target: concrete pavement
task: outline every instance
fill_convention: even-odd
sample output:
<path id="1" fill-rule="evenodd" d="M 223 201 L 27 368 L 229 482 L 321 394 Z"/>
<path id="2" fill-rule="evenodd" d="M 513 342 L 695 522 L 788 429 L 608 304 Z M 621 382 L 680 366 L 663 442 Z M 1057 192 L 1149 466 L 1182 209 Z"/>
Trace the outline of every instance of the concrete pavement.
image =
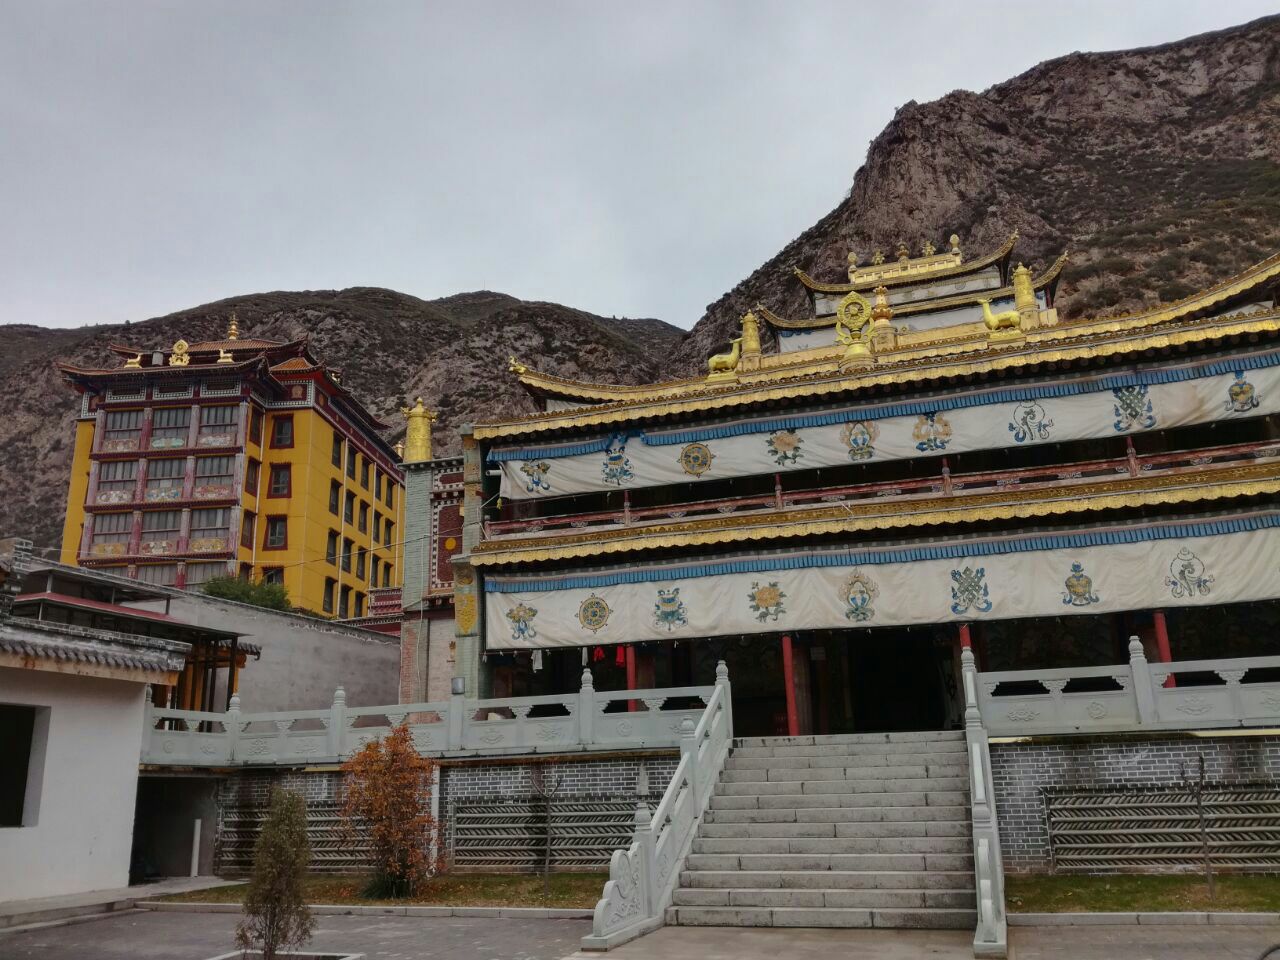
<path id="1" fill-rule="evenodd" d="M 782 960 L 972 960 L 972 934 L 966 931 L 668 927 L 605 954 L 578 952 L 578 943 L 591 926 L 586 920 L 481 919 L 381 916 L 325 916 L 317 918 L 312 950 L 362 952 L 372 960 Z M 202 960 L 231 951 L 236 914 L 159 913 L 142 911 L 111 915 L 94 922 L 0 934 L 0 956 L 10 960 Z M 1280 942 L 1280 926 L 1130 925 L 1079 927 L 1010 927 L 1011 960 L 1255 960 L 1267 946 Z"/>

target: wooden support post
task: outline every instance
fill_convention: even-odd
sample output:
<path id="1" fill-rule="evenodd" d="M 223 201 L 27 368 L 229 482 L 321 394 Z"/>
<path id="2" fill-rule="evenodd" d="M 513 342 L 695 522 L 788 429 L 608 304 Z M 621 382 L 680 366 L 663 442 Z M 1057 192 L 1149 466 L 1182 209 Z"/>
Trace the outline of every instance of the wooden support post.
<path id="1" fill-rule="evenodd" d="M 633 644 L 628 644 L 625 648 L 625 657 L 626 679 L 627 687 L 628 691 L 634 691 L 637 687 L 636 652 Z M 628 712 L 634 712 L 637 708 L 637 703 L 633 699 L 628 702 Z"/>
<path id="2" fill-rule="evenodd" d="M 1160 662 L 1167 663 L 1172 662 L 1171 650 L 1168 633 L 1166 617 L 1163 610 L 1154 610 L 1152 616 L 1158 657 Z M 1164 687 L 1171 688 L 1176 686 L 1176 679 L 1171 673 L 1165 681 Z"/>
<path id="3" fill-rule="evenodd" d="M 971 649 L 972 645 L 970 626 L 966 623 L 961 623 L 958 628 L 958 636 L 961 649 Z"/>
<path id="4" fill-rule="evenodd" d="M 794 680 L 793 649 L 792 637 L 788 634 L 783 634 L 782 639 L 783 671 L 787 717 L 788 736 L 797 736 L 799 727 Z"/>

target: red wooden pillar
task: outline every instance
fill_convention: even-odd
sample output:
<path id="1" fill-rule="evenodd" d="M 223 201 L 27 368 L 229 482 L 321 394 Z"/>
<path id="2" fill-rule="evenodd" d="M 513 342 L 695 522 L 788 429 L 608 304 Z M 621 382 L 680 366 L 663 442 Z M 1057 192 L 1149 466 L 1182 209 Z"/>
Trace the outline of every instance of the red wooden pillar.
<path id="1" fill-rule="evenodd" d="M 797 736 L 799 727 L 794 680 L 793 646 L 790 634 L 783 634 L 782 640 L 783 670 L 788 732 L 788 736 Z"/>
<path id="2" fill-rule="evenodd" d="M 625 664 L 627 689 L 630 691 L 637 689 L 636 658 L 634 645 L 628 644 L 625 648 Z M 628 702 L 628 710 L 633 712 L 637 710 L 637 706 L 636 701 L 632 700 Z"/>
<path id="3" fill-rule="evenodd" d="M 1152 615 L 1157 651 L 1160 662 L 1167 663 L 1172 661 L 1171 651 L 1165 614 L 1162 610 L 1155 610 Z M 1167 678 L 1164 685 L 1167 689 L 1176 686 L 1175 677 L 1171 674 Z"/>
<path id="4" fill-rule="evenodd" d="M 958 628 L 959 643 L 962 650 L 967 649 L 971 649 L 972 645 L 970 627 L 968 623 L 961 623 Z"/>

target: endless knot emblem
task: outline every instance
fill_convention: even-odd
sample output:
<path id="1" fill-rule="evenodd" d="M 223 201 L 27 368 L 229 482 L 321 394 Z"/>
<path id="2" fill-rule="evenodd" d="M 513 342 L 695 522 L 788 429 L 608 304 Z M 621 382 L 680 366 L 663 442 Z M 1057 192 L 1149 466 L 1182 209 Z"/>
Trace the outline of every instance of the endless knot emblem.
<path id="1" fill-rule="evenodd" d="M 951 577 L 953 581 L 951 611 L 956 614 L 964 614 L 972 608 L 975 612 L 989 612 L 992 608 L 988 587 L 985 581 L 985 568 L 981 567 L 974 569 L 967 566 L 961 569 L 951 571 Z"/>

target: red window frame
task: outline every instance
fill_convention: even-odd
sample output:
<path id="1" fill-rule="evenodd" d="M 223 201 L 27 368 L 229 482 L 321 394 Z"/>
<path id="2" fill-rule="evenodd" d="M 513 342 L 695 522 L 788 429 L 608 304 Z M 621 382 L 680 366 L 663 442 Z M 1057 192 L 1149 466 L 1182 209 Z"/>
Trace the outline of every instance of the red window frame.
<path id="1" fill-rule="evenodd" d="M 261 445 L 262 435 L 265 417 L 263 411 L 255 407 L 250 407 L 250 427 L 249 436 L 250 442 Z"/>
<path id="2" fill-rule="evenodd" d="M 247 462 L 246 470 L 245 487 L 245 492 L 256 497 L 258 491 L 258 487 L 260 478 L 261 462 L 251 457 Z"/>
<path id="3" fill-rule="evenodd" d="M 263 529 L 264 533 L 263 542 L 263 550 L 284 550 L 288 548 L 288 536 L 287 515 L 267 515 Z M 283 522 L 285 535 L 283 542 L 277 545 L 271 544 L 271 532 L 273 524 L 277 520 Z"/>
<path id="4" fill-rule="evenodd" d="M 271 430 L 271 438 L 270 447 L 276 449 L 294 448 L 295 438 L 293 418 L 292 414 L 276 415 L 273 419 Z M 287 443 L 279 442 L 279 428 L 284 422 L 288 424 L 289 437 Z"/>
<path id="5" fill-rule="evenodd" d="M 285 463 L 271 463 L 269 467 L 267 498 L 288 498 L 292 496 L 291 477 L 291 464 Z M 286 480 L 284 492 L 280 493 L 275 491 L 275 479 L 278 471 L 283 471 Z"/>

